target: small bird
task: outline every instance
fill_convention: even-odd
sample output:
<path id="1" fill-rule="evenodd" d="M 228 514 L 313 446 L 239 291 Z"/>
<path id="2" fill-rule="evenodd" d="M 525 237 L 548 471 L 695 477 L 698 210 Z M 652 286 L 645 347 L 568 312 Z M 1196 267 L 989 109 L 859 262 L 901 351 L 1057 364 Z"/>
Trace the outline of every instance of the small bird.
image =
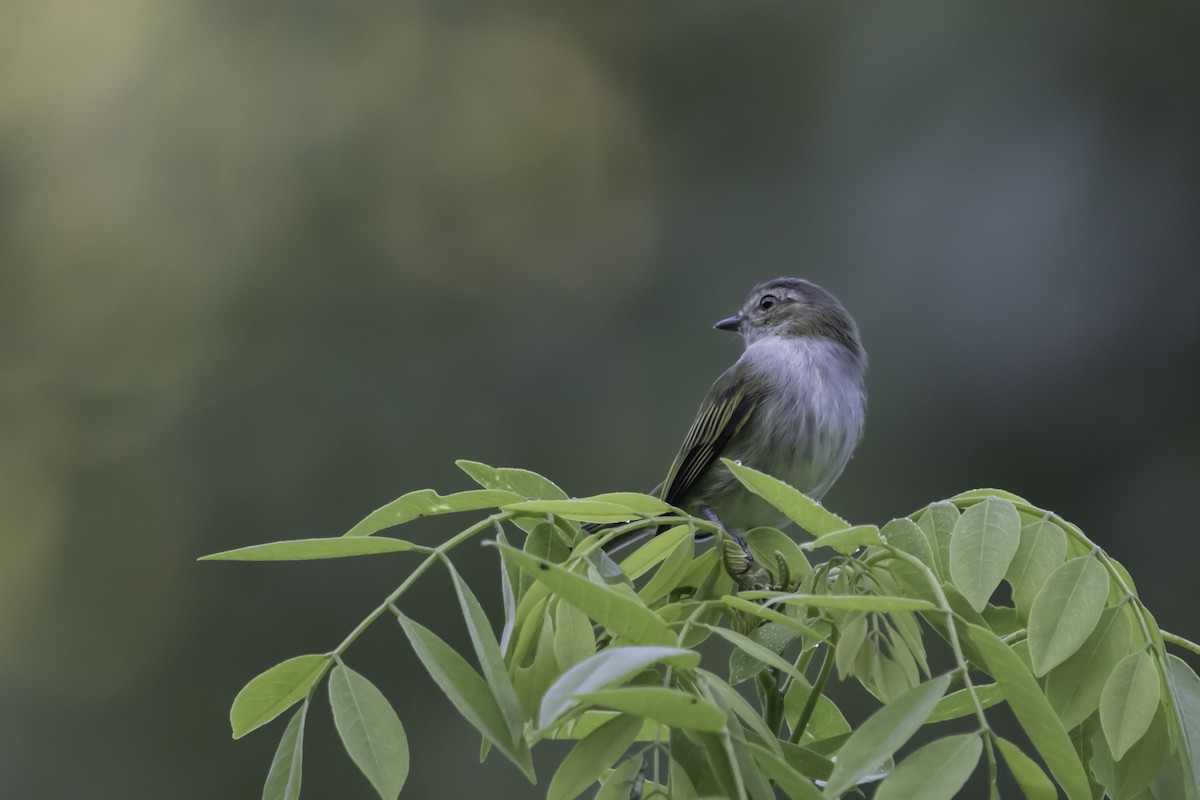
<path id="1" fill-rule="evenodd" d="M 731 531 L 745 531 L 758 526 L 782 526 L 788 518 L 742 485 L 719 460 L 722 456 L 776 477 L 819 500 L 841 474 L 862 436 L 866 411 L 865 375 L 867 360 L 854 319 L 831 293 L 807 280 L 783 277 L 754 286 L 740 312 L 717 322 L 713 328 L 741 333 L 745 343 L 743 355 L 711 386 L 666 477 L 651 493 L 692 515 L 706 515 Z M 641 530 L 610 541 L 604 548 L 610 552 L 648 534 Z"/>

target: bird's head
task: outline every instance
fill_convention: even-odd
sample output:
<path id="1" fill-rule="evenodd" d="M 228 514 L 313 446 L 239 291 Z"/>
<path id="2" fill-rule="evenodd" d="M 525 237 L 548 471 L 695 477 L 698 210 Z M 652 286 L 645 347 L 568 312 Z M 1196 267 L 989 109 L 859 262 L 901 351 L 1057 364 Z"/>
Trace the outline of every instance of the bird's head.
<path id="1" fill-rule="evenodd" d="M 748 345 L 769 336 L 789 338 L 806 337 L 827 339 L 840 343 L 861 359 L 863 352 L 856 323 L 837 298 L 821 287 L 809 281 L 797 278 L 781 277 L 757 285 L 750 293 L 742 309 L 736 314 L 715 324 L 716 329 L 740 332 Z"/>

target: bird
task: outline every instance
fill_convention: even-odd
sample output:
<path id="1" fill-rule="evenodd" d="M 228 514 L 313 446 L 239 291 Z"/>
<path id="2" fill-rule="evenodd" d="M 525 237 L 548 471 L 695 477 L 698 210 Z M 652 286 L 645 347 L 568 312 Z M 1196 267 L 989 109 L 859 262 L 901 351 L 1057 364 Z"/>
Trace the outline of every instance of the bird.
<path id="1" fill-rule="evenodd" d="M 866 356 L 856 322 L 832 292 L 801 278 L 782 277 L 756 284 L 738 313 L 716 322 L 714 329 L 741 334 L 745 349 L 737 361 L 713 382 L 665 478 L 650 494 L 693 516 L 706 516 L 728 532 L 743 532 L 761 526 L 781 527 L 789 521 L 783 513 L 744 487 L 720 460 L 726 458 L 774 476 L 818 500 L 829 490 L 849 462 L 862 436 L 866 417 Z M 605 544 L 609 554 L 654 532 L 642 530 L 619 535 Z"/>

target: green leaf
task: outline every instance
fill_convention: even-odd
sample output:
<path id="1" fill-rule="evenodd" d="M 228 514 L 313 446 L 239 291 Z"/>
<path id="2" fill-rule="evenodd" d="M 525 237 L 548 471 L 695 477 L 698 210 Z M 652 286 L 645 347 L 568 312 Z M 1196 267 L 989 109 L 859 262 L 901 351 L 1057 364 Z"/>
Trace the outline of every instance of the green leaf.
<path id="1" fill-rule="evenodd" d="M 819 536 L 848 528 L 850 523 L 825 509 L 822 505 L 791 486 L 767 474 L 722 457 L 722 462 L 739 481 L 755 494 L 783 513 L 803 529 L 815 536 Z"/>
<path id="2" fill-rule="evenodd" d="M 642 767 L 643 760 L 641 756 L 634 756 L 625 760 L 605 776 L 601 781 L 601 787 L 594 796 L 594 800 L 628 800 L 632 795 L 632 789 Z"/>
<path id="3" fill-rule="evenodd" d="M 991 497 L 998 498 L 1025 505 L 1028 505 L 1028 501 L 1013 493 L 1004 490 L 989 488 L 982 488 L 962 492 L 950 498 L 950 502 L 957 502 L 977 498 L 987 498 Z"/>
<path id="4" fill-rule="evenodd" d="M 894 754 L 923 724 L 949 685 L 951 677 L 948 673 L 918 686 L 876 711 L 854 732 L 842 747 L 824 793 L 827 798 L 837 798 Z"/>
<path id="5" fill-rule="evenodd" d="M 323 653 L 293 657 L 270 668 L 249 681 L 235 697 L 230 712 L 230 721 L 234 738 L 238 739 L 270 721 L 304 697 L 330 666 L 331 659 Z"/>
<path id="6" fill-rule="evenodd" d="M 769 605 L 780 604 L 824 608 L 870 611 L 930 611 L 937 610 L 937 606 L 927 601 L 913 598 L 895 597 L 876 595 L 826 595 L 804 594 L 785 594 L 767 591 L 742 591 L 739 596 L 749 600 L 758 599 L 767 600 Z"/>
<path id="7" fill-rule="evenodd" d="M 802 676 L 793 664 L 768 648 L 744 635 L 727 628 L 710 625 L 703 625 L 709 630 L 729 642 L 755 659 L 779 670 L 792 677 Z"/>
<path id="8" fill-rule="evenodd" d="M 611 647 L 598 653 L 573 667 L 558 678 L 543 695 L 538 720 L 539 728 L 546 729 L 554 726 L 562 716 L 578 705 L 575 696 L 599 690 L 622 681 L 657 663 L 666 663 L 682 669 L 691 669 L 699 664 L 700 656 L 694 651 L 672 647 L 631 646 L 627 647 Z"/>
<path id="9" fill-rule="evenodd" d="M 493 693 L 482 677 L 472 669 L 468 662 L 433 632 L 406 616 L 398 614 L 398 620 L 419 658 L 431 676 L 462 716 L 533 781 L 534 775 L 530 752 L 524 738 L 513 741 L 507 721 Z"/>
<path id="10" fill-rule="evenodd" d="M 582 611 L 568 603 L 560 602 L 555 604 L 554 615 L 555 632 L 553 646 L 557 664 L 560 671 L 564 671 L 594 654 L 596 650 L 596 646 L 593 627 L 590 619 Z"/>
<path id="11" fill-rule="evenodd" d="M 835 648 L 835 661 L 839 675 L 843 678 L 855 672 L 854 667 L 860 651 L 866 641 L 869 620 L 867 615 L 859 614 L 848 620 L 843 626 Z"/>
<path id="12" fill-rule="evenodd" d="M 822 795 L 809 779 L 799 772 L 781 756 L 762 745 L 750 741 L 747 746 L 755 761 L 766 775 L 778 785 L 788 797 L 794 800 L 821 800 Z"/>
<path id="13" fill-rule="evenodd" d="M 264 800 L 299 800 L 302 780 L 302 751 L 304 727 L 308 705 L 306 701 L 299 708 L 286 727 L 269 769 L 262 796 Z"/>
<path id="14" fill-rule="evenodd" d="M 1075 653 L 1087 639 L 1095 628 L 1103 611 L 1108 592 L 1108 574 L 1097 560 L 1088 555 L 1069 560 L 1054 571 L 1034 600 L 1029 616 L 1028 637 L 1034 672 L 1040 677 Z"/>
<path id="15" fill-rule="evenodd" d="M 424 517 L 448 513 L 478 510 L 497 507 L 522 499 L 511 492 L 488 490 L 470 490 L 443 496 L 429 488 L 408 493 L 374 511 L 348 531 L 344 536 L 351 537 L 368 536 L 378 531 Z"/>
<path id="16" fill-rule="evenodd" d="M 916 558 L 936 572 L 937 563 L 930 543 L 923 530 L 914 522 L 906 517 L 890 520 L 883 528 L 881 534 L 887 544 Z"/>
<path id="17" fill-rule="evenodd" d="M 603 724 L 578 742 L 567 755 L 552 779 L 547 794 L 547 800 L 572 800 L 594 783 L 619 759 L 634 742 L 642 726 L 642 721 L 634 716 L 620 715 Z"/>
<path id="18" fill-rule="evenodd" d="M 526 500 L 503 506 L 503 510 L 514 513 L 536 515 L 553 514 L 568 520 L 601 523 L 624 522 L 640 518 L 644 515 L 624 506 L 609 502 L 586 500 L 568 499 L 566 500 Z"/>
<path id="19" fill-rule="evenodd" d="M 353 538 L 335 537 L 280 541 L 244 547 L 203 556 L 200 561 L 290 561 L 324 559 L 409 551 L 416 549 L 429 550 L 402 540 L 384 537 Z"/>
<path id="20" fill-rule="evenodd" d="M 725 712 L 710 702 L 694 695 L 674 689 L 662 687 L 643 687 L 639 686 L 599 690 L 575 695 L 575 699 L 583 703 L 605 706 L 614 710 L 656 720 L 673 728 L 717 732 L 724 728 L 726 720 Z"/>
<path id="21" fill-rule="evenodd" d="M 494 696 L 501 711 L 508 724 L 512 741 L 519 741 L 524 727 L 524 716 L 514 687 L 490 623 L 481 605 L 472 591 L 448 559 L 442 558 L 451 577 L 465 622 L 483 675 Z"/>
<path id="22" fill-rule="evenodd" d="M 879 529 L 876 525 L 859 525 L 824 534 L 812 541 L 801 545 L 801 549 L 808 550 L 824 547 L 829 547 L 845 555 L 851 554 L 860 547 L 884 544 Z"/>
<path id="23" fill-rule="evenodd" d="M 1031 671 L 1014 651 L 989 630 L 975 625 L 969 625 L 969 636 L 986 661 L 986 668 L 1000 686 L 1018 721 L 1070 800 L 1091 800 L 1091 791 L 1086 774 L 1068 734 L 1046 698 Z"/>
<path id="24" fill-rule="evenodd" d="M 1062 528 L 1046 518 L 1022 527 L 1017 551 L 1006 573 L 1006 578 L 1012 587 L 1014 603 L 1022 615 L 1022 619 L 1028 619 L 1029 610 L 1037 594 L 1047 579 L 1064 561 L 1067 547 L 1066 535 Z"/>
<path id="25" fill-rule="evenodd" d="M 667 596 L 676 588 L 687 573 L 692 562 L 695 548 L 693 540 L 689 537 L 678 543 L 652 577 L 637 593 L 644 604 L 651 605 Z"/>
<path id="26" fill-rule="evenodd" d="M 630 579 L 637 579 L 647 572 L 654 566 L 667 558 L 669 554 L 675 550 L 677 546 L 692 535 L 687 525 L 680 525 L 671 528 L 651 538 L 644 544 L 634 550 L 620 562 L 621 568 Z"/>
<path id="27" fill-rule="evenodd" d="M 874 796 L 876 800 L 908 800 L 915 797 L 921 800 L 951 800 L 967 781 L 977 764 L 982 751 L 982 740 L 980 734 L 963 734 L 932 741 L 905 758 L 880 785 Z"/>
<path id="28" fill-rule="evenodd" d="M 788 644 L 796 639 L 798 634 L 790 626 L 776 622 L 769 622 L 755 628 L 750 635 L 750 639 L 776 653 L 781 653 Z M 729 684 L 736 685 L 756 675 L 767 666 L 742 649 L 736 647 L 730 656 Z"/>
<path id="29" fill-rule="evenodd" d="M 525 469 L 513 468 L 496 468 L 477 462 L 466 460 L 457 460 L 456 465 L 475 481 L 487 489 L 511 492 L 528 499 L 567 499 L 567 494 L 550 480 L 538 474 Z"/>
<path id="30" fill-rule="evenodd" d="M 1019 544 L 1020 534 L 1020 517 L 1010 501 L 990 497 L 966 510 L 955 525 L 950 544 L 950 575 L 953 582 L 976 611 L 981 611 L 1004 576 Z"/>
<path id="31" fill-rule="evenodd" d="M 581 498 L 581 501 L 612 503 L 637 512 L 640 516 L 649 517 L 665 515 L 673 513 L 672 507 L 661 499 L 647 494 L 628 492 L 612 492 Z"/>
<path id="32" fill-rule="evenodd" d="M 1101 695 L 1100 708 L 1100 718 L 1105 736 L 1114 759 L 1119 761 L 1134 743 L 1144 735 L 1152 722 L 1160 701 L 1160 684 L 1158 671 L 1150 654 L 1144 650 L 1128 655 L 1117 664 L 1105 685 Z"/>
<path id="33" fill-rule="evenodd" d="M 941 722 L 974 714 L 976 710 L 975 703 L 968 690 L 962 689 L 946 695 L 940 699 L 926 722 L 931 723 Z M 1004 693 L 998 684 L 975 685 L 975 692 L 981 706 L 985 709 L 992 707 L 1004 701 Z"/>
<path id="34" fill-rule="evenodd" d="M 997 736 L 995 742 L 1010 771 L 1027 800 L 1057 800 L 1059 794 L 1053 783 L 1038 764 L 1013 743 Z"/>
<path id="35" fill-rule="evenodd" d="M 409 772 L 409 752 L 407 739 L 402 723 L 385 697 L 368 679 L 346 666 L 338 665 L 333 668 L 329 681 L 329 696 L 336 728 L 348 753 L 383 800 L 394 800 L 400 793 Z"/>
<path id="36" fill-rule="evenodd" d="M 798 634 L 805 637 L 811 641 L 822 641 L 826 639 L 826 635 L 790 616 L 734 595 L 726 595 L 720 599 L 725 605 L 733 609 L 747 613 L 768 621 L 777 623 L 789 628 Z"/>
<path id="37" fill-rule="evenodd" d="M 804 585 L 811 583 L 813 570 L 807 559 L 795 541 L 778 529 L 767 527 L 757 527 L 745 533 L 744 538 L 751 553 L 758 563 L 769 567 L 776 579 L 781 578 L 777 573 L 776 554 L 781 555 L 786 562 L 792 587 L 798 582 Z"/>
<path id="38" fill-rule="evenodd" d="M 505 556 L 558 595 L 563 600 L 575 606 L 601 625 L 637 644 L 654 645 L 668 645 L 675 642 L 675 636 L 658 616 L 637 599 L 617 591 L 613 587 L 600 585 L 557 565 L 503 545 L 496 545 Z"/>
<path id="39" fill-rule="evenodd" d="M 936 568 L 935 572 L 943 580 L 950 578 L 950 547 L 953 531 L 961 515 L 955 506 L 946 502 L 931 504 L 916 521 L 929 541 Z"/>
<path id="40" fill-rule="evenodd" d="M 1113 764 L 1113 782 L 1111 794 L 1115 800 L 1131 800 L 1139 796 L 1142 791 L 1148 787 L 1158 772 L 1171 748 L 1164 710 L 1159 706 L 1145 734 L 1131 746 L 1125 755 Z"/>
<path id="41" fill-rule="evenodd" d="M 1081 647 L 1063 663 L 1051 669 L 1046 676 L 1045 691 L 1047 698 L 1068 730 L 1078 726 L 1099 707 L 1103 687 L 1117 663 L 1129 653 L 1131 638 L 1131 625 L 1128 607 L 1122 606 L 1105 609 L 1095 629 Z"/>
<path id="42" fill-rule="evenodd" d="M 1185 767 L 1190 768 L 1188 777 L 1191 786 L 1195 787 L 1196 795 L 1200 797 L 1200 679 L 1183 660 L 1173 655 L 1167 655 L 1167 672 L 1168 687 L 1173 699 L 1173 706 L 1180 732 L 1181 749 Z"/>
<path id="43" fill-rule="evenodd" d="M 852 729 L 834 702 L 826 694 L 820 694 L 801 740 L 806 743 L 838 736 L 850 734 Z M 792 680 L 785 696 L 785 719 L 790 728 L 794 729 L 812 691 L 812 687 L 807 680 L 802 681 Z"/>

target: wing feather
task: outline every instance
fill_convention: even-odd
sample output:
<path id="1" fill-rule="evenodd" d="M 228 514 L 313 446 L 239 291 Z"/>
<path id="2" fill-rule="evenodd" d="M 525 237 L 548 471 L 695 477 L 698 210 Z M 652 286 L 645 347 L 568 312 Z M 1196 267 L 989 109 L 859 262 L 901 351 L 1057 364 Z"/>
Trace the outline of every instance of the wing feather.
<path id="1" fill-rule="evenodd" d="M 758 404 L 758 397 L 747 390 L 745 382 L 737 379 L 738 364 L 720 377 L 710 390 L 670 469 L 659 493 L 660 499 L 678 507 L 686 498 L 703 474 L 714 464 L 728 442 L 747 422 Z"/>

